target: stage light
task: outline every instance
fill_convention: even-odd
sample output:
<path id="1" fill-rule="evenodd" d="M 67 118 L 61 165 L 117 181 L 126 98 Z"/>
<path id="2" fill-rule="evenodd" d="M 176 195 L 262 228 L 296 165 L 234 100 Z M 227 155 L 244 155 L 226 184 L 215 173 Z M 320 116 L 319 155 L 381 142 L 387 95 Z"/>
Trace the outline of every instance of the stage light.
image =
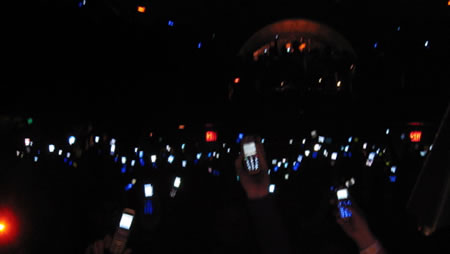
<path id="1" fill-rule="evenodd" d="M 387 130 L 386 128 L 386 135 L 389 135 L 390 131 L 389 127 Z"/>
<path id="2" fill-rule="evenodd" d="M 134 167 L 135 165 L 135 160 L 132 160 L 131 162 L 131 166 Z"/>
<path id="3" fill-rule="evenodd" d="M 302 51 L 306 48 L 306 43 L 304 42 L 299 45 L 299 50 Z"/>
<path id="4" fill-rule="evenodd" d="M 421 140 L 422 132 L 420 131 L 411 131 L 409 136 L 412 143 L 413 142 L 420 142 Z"/>
<path id="5" fill-rule="evenodd" d="M 122 164 L 126 164 L 127 158 L 124 156 L 122 156 L 121 159 Z"/>
<path id="6" fill-rule="evenodd" d="M 341 87 L 341 83 L 343 82 L 339 81 L 338 81 L 336 85 L 337 85 L 338 89 L 339 88 Z"/>
<path id="7" fill-rule="evenodd" d="M 99 136 L 95 136 L 95 143 L 99 143 L 100 137 Z"/>
<path id="8" fill-rule="evenodd" d="M 184 169 L 187 165 L 187 162 L 188 161 L 184 160 L 182 162 L 182 166 Z"/>
<path id="9" fill-rule="evenodd" d="M 378 43 L 376 41 L 373 46 L 375 48 L 379 47 L 378 46 Z"/>
<path id="10" fill-rule="evenodd" d="M 64 153 L 63 152 L 61 149 L 58 151 L 58 155 L 60 156 Z"/>
<path id="11" fill-rule="evenodd" d="M 4 223 L 0 223 L 0 232 L 4 232 L 6 227 Z"/>
<path id="12" fill-rule="evenodd" d="M 199 50 L 202 46 L 202 43 L 200 41 L 197 45 L 197 47 Z"/>
<path id="13" fill-rule="evenodd" d="M 276 165 L 277 163 L 277 159 L 273 159 L 272 161 L 272 165 Z"/>
<path id="14" fill-rule="evenodd" d="M 110 142 L 110 145 L 115 145 L 116 143 L 116 139 L 112 138 Z"/>
<path id="15" fill-rule="evenodd" d="M 146 7 L 144 6 L 138 6 L 137 9 L 138 12 L 141 13 L 145 13 L 146 11 Z"/>
<path id="16" fill-rule="evenodd" d="M 181 147 L 182 150 L 184 150 L 186 146 L 186 144 L 182 144 Z"/>
<path id="17" fill-rule="evenodd" d="M 168 161 L 171 165 L 172 164 L 175 158 L 175 156 L 171 155 L 168 157 Z"/>
<path id="18" fill-rule="evenodd" d="M 400 31 L 401 27 L 399 25 L 397 28 L 397 31 Z"/>
<path id="19" fill-rule="evenodd" d="M 52 153 L 54 152 L 55 148 L 56 147 L 52 144 L 50 145 L 49 146 L 49 152 Z"/>
<path id="20" fill-rule="evenodd" d="M 174 26 L 174 22 L 171 20 L 168 21 L 168 26 L 173 27 Z"/>
<path id="21" fill-rule="evenodd" d="M 179 125 L 178 128 L 180 130 L 184 130 L 185 129 L 185 125 Z"/>
<path id="22" fill-rule="evenodd" d="M 270 184 L 269 187 L 269 193 L 274 193 L 275 189 L 276 185 L 275 187 L 275 184 Z"/>
<path id="23" fill-rule="evenodd" d="M 33 124 L 33 119 L 31 117 L 27 119 L 27 124 L 29 125 Z"/>
<path id="24" fill-rule="evenodd" d="M 25 146 L 30 146 L 31 142 L 30 138 L 25 138 L 25 142 L 24 140 L 25 144 Z"/>
<path id="25" fill-rule="evenodd" d="M 139 158 L 143 158 L 144 156 L 144 151 L 139 151 Z"/>
<path id="26" fill-rule="evenodd" d="M 287 180 L 289 179 L 289 174 L 287 172 L 284 176 L 284 179 Z"/>
<path id="27" fill-rule="evenodd" d="M 429 48 L 429 41 L 428 40 L 424 42 L 426 43 L 423 45 L 427 48 Z"/>
<path id="28" fill-rule="evenodd" d="M 292 145 L 294 141 L 293 139 L 290 139 L 289 142 L 290 145 Z"/>
<path id="29" fill-rule="evenodd" d="M 238 77 L 237 76 L 234 80 L 235 85 L 236 84 L 240 83 L 240 78 Z"/>
<path id="30" fill-rule="evenodd" d="M 68 140 L 69 145 L 73 145 L 75 143 L 76 139 L 74 136 L 70 136 Z"/>
<path id="31" fill-rule="evenodd" d="M 137 180 L 134 178 L 133 178 L 131 182 L 133 185 L 135 184 Z"/>

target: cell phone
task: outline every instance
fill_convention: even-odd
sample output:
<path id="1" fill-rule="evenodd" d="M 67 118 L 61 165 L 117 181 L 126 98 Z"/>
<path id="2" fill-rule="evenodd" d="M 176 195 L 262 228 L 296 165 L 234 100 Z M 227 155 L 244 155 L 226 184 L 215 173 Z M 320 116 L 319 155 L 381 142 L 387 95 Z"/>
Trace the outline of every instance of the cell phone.
<path id="1" fill-rule="evenodd" d="M 153 188 L 152 184 L 144 184 L 144 193 L 146 198 L 148 197 L 152 197 L 154 192 L 153 193 Z"/>
<path id="2" fill-rule="evenodd" d="M 260 172 L 260 168 L 259 161 L 257 154 L 256 143 L 252 141 L 250 142 L 244 143 L 242 147 L 243 148 L 244 158 L 244 165 L 247 170 L 248 174 L 256 174 Z"/>
<path id="3" fill-rule="evenodd" d="M 350 218 L 352 215 L 351 211 L 348 209 L 352 204 L 351 205 L 351 201 L 349 198 L 348 189 L 346 188 L 342 188 L 344 189 L 340 189 L 336 192 L 338 203 L 338 207 L 340 215 L 341 218 L 344 219 Z"/>
<path id="4" fill-rule="evenodd" d="M 125 248 L 129 235 L 133 220 L 135 215 L 135 211 L 134 210 L 129 208 L 125 208 L 122 213 L 118 228 L 117 229 L 114 234 L 111 245 L 110 250 L 111 254 L 122 254 Z"/>

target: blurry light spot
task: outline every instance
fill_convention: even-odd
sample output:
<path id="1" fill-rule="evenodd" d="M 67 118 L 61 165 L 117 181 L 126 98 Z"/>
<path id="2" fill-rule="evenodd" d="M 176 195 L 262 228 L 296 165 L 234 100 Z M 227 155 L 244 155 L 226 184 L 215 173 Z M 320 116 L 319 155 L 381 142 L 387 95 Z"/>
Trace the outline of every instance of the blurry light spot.
<path id="1" fill-rule="evenodd" d="M 276 185 L 275 187 L 275 184 L 270 184 L 269 187 L 269 191 L 270 193 L 274 193 Z"/>
<path id="2" fill-rule="evenodd" d="M 307 158 L 310 154 L 310 151 L 309 150 L 305 150 L 305 155 Z"/>
<path id="3" fill-rule="evenodd" d="M 339 81 L 338 80 L 337 85 L 338 88 L 341 87 L 341 81 Z"/>
<path id="4" fill-rule="evenodd" d="M 199 50 L 202 46 L 202 43 L 200 41 L 197 45 L 197 47 Z"/>
<path id="5" fill-rule="evenodd" d="M 134 177 L 131 182 L 133 185 L 136 183 L 136 179 Z"/>
<path id="6" fill-rule="evenodd" d="M 386 135 L 389 135 L 390 131 L 389 127 L 387 130 L 386 128 Z"/>
<path id="7" fill-rule="evenodd" d="M 390 170 L 393 174 L 395 174 L 397 169 L 397 167 L 396 166 L 392 166 Z"/>
<path id="8" fill-rule="evenodd" d="M 185 125 L 179 125 L 178 129 L 180 130 L 184 130 L 185 129 Z"/>
<path id="9" fill-rule="evenodd" d="M 398 26 L 397 29 L 397 31 L 400 31 L 400 28 L 402 27 Z"/>
<path id="10" fill-rule="evenodd" d="M 36 156 L 34 156 L 34 162 L 37 162 L 38 161 L 38 157 Z"/>
<path id="11" fill-rule="evenodd" d="M 376 41 L 373 46 L 375 48 L 379 47 L 378 46 L 378 43 Z"/>
<path id="12" fill-rule="evenodd" d="M 321 136 L 318 137 L 318 142 L 320 143 L 324 143 L 325 139 L 325 137 Z"/>
<path id="13" fill-rule="evenodd" d="M 49 152 L 52 153 L 54 152 L 55 148 L 55 146 L 51 144 L 50 146 L 49 144 Z"/>
<path id="14" fill-rule="evenodd" d="M 294 140 L 292 139 L 290 139 L 289 142 L 290 145 L 292 145 Z"/>
<path id="15" fill-rule="evenodd" d="M 188 161 L 184 160 L 182 162 L 182 166 L 184 169 L 187 165 L 187 162 Z"/>
<path id="16" fill-rule="evenodd" d="M 121 159 L 122 164 L 126 164 L 127 158 L 124 156 L 122 156 Z"/>
<path id="17" fill-rule="evenodd" d="M 315 144 L 314 147 L 314 151 L 319 151 L 321 149 L 321 145 L 319 144 Z"/>
<path id="18" fill-rule="evenodd" d="M 138 12 L 141 13 L 145 13 L 146 11 L 146 7 L 144 6 L 138 6 L 137 9 Z"/>
<path id="19" fill-rule="evenodd" d="M 174 26 L 174 22 L 171 20 L 168 21 L 168 26 L 173 27 Z"/>
<path id="20" fill-rule="evenodd" d="M 25 138 L 25 146 L 30 146 L 31 141 L 30 138 Z"/>
<path id="21" fill-rule="evenodd" d="M 180 177 L 176 177 L 174 181 L 174 186 L 175 188 L 179 188 L 181 183 L 181 178 Z"/>
<path id="22" fill-rule="evenodd" d="M 95 143 L 98 143 L 100 139 L 100 137 L 99 136 L 95 136 Z"/>
<path id="23" fill-rule="evenodd" d="M 240 82 L 240 78 L 238 77 L 237 76 L 234 80 L 234 83 L 237 84 Z"/>
<path id="24" fill-rule="evenodd" d="M 338 153 L 337 152 L 333 152 L 331 156 L 332 161 L 333 160 L 336 160 L 338 156 Z"/>
<path id="25" fill-rule="evenodd" d="M 157 156 L 155 155 L 151 155 L 151 162 L 154 163 L 156 162 L 157 158 Z"/>
<path id="26" fill-rule="evenodd" d="M 284 176 L 284 179 L 287 180 L 289 179 L 289 174 L 287 172 Z"/>
<path id="27" fill-rule="evenodd" d="M 424 45 L 427 49 L 429 46 L 429 41 L 428 40 L 424 42 L 426 43 Z"/>
<path id="28" fill-rule="evenodd" d="M 69 145 L 73 145 L 75 143 L 76 139 L 74 136 L 70 136 L 68 140 L 69 144 Z"/>
<path id="29" fill-rule="evenodd" d="M 173 162 L 175 157 L 172 155 L 171 154 L 168 158 L 168 161 L 171 165 Z"/>
<path id="30" fill-rule="evenodd" d="M 304 42 L 299 45 L 299 50 L 302 51 L 306 48 L 306 43 Z"/>
<path id="31" fill-rule="evenodd" d="M 323 77 L 319 78 L 318 83 L 321 83 L 322 82 L 322 78 Z"/>
<path id="32" fill-rule="evenodd" d="M 64 153 L 63 152 L 61 149 L 58 151 L 58 155 L 60 156 Z"/>

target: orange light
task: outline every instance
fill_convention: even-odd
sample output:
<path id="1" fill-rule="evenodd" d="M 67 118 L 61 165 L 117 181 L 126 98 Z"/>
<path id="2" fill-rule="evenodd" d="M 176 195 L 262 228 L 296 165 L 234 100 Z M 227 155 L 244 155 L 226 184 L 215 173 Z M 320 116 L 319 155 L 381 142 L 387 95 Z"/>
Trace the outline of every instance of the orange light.
<path id="1" fill-rule="evenodd" d="M 149 135 L 149 137 L 153 137 L 153 132 L 150 132 Z"/>
<path id="2" fill-rule="evenodd" d="M 238 77 L 237 76 L 234 80 L 235 85 L 236 84 L 240 82 L 240 78 Z"/>
<path id="3" fill-rule="evenodd" d="M 450 0 L 448 2 L 448 6 L 450 6 Z"/>
<path id="4" fill-rule="evenodd" d="M 185 129 L 185 125 L 179 125 L 178 129 L 181 130 Z"/>
<path id="5" fill-rule="evenodd" d="M 213 131 L 207 131 L 206 134 L 206 141 L 209 142 L 213 142 L 217 141 L 217 133 Z"/>
<path id="6" fill-rule="evenodd" d="M 412 142 L 419 142 L 421 141 L 421 137 L 422 133 L 421 131 L 411 131 L 409 136 L 410 136 L 411 143 Z"/>
<path id="7" fill-rule="evenodd" d="M 0 232 L 3 232 L 4 231 L 6 227 L 5 224 L 1 223 L 0 224 Z"/>
<path id="8" fill-rule="evenodd" d="M 306 43 L 304 42 L 299 45 L 299 50 L 302 51 L 306 48 Z"/>
<path id="9" fill-rule="evenodd" d="M 138 6 L 137 9 L 138 12 L 143 13 L 146 11 L 146 7 L 144 6 Z"/>

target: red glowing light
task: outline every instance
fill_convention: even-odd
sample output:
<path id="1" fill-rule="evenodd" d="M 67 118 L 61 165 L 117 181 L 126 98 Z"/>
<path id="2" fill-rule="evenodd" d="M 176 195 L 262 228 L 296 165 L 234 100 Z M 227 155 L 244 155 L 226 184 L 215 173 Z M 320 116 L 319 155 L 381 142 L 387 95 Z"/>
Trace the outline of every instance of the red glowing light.
<path id="1" fill-rule="evenodd" d="M 146 7 L 144 6 L 138 6 L 137 9 L 138 12 L 143 13 L 146 11 Z"/>
<path id="2" fill-rule="evenodd" d="M 185 129 L 185 125 L 179 125 L 178 129 L 181 130 Z"/>
<path id="3" fill-rule="evenodd" d="M 16 218 L 16 217 L 12 211 L 6 208 L 0 207 L 0 246 L 5 245 L 7 245 L 15 241 L 18 233 L 18 222 Z"/>
<path id="4" fill-rule="evenodd" d="M 217 133 L 213 131 L 207 131 L 206 134 L 206 141 L 209 142 L 213 142 L 217 141 Z"/>
<path id="5" fill-rule="evenodd" d="M 409 136 L 412 143 L 413 142 L 419 142 L 421 141 L 421 137 L 422 133 L 421 131 L 411 131 Z"/>
<path id="6" fill-rule="evenodd" d="M 238 77 L 237 76 L 234 80 L 234 83 L 237 84 L 240 82 L 240 78 Z"/>

